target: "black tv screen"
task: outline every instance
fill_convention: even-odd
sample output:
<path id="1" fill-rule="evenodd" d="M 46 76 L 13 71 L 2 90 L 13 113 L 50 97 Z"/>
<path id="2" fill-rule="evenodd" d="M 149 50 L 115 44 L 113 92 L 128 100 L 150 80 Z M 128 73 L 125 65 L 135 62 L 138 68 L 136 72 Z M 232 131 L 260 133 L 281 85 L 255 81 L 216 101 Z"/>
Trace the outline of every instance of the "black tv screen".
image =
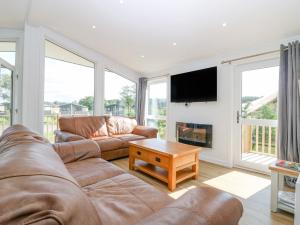
<path id="1" fill-rule="evenodd" d="M 217 67 L 212 67 L 210 68 L 204 69 L 171 76 L 171 102 L 200 102 L 217 101 Z"/>

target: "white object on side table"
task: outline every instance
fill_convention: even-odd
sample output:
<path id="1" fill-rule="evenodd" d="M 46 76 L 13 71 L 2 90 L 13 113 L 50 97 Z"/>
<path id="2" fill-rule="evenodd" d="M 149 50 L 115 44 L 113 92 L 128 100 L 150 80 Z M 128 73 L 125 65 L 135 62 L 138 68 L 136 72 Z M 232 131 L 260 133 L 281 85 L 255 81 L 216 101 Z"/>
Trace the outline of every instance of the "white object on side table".
<path id="1" fill-rule="evenodd" d="M 296 194 L 295 207 L 295 212 L 294 225 L 300 225 L 300 175 L 299 175 L 297 180 L 296 187 L 296 192 L 295 190 Z"/>

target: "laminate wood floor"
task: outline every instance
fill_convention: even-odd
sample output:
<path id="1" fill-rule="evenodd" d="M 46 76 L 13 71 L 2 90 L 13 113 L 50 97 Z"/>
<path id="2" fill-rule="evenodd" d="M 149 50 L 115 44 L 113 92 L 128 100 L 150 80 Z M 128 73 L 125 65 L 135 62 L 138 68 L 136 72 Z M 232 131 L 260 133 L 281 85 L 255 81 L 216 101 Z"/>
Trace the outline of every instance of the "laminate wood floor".
<path id="1" fill-rule="evenodd" d="M 176 199 L 182 195 L 190 189 L 201 186 L 211 186 L 223 190 L 232 194 L 242 201 L 244 208 L 244 214 L 240 221 L 239 225 L 293 225 L 293 215 L 282 211 L 275 213 L 271 213 L 270 208 L 270 178 L 269 176 L 240 169 L 234 168 L 228 168 L 205 162 L 200 161 L 199 176 L 197 180 L 190 179 L 177 184 L 177 187 L 173 193 L 169 191 L 166 184 L 158 180 L 140 172 L 132 171 L 128 171 L 128 158 L 117 159 L 111 162 L 152 185 Z"/>

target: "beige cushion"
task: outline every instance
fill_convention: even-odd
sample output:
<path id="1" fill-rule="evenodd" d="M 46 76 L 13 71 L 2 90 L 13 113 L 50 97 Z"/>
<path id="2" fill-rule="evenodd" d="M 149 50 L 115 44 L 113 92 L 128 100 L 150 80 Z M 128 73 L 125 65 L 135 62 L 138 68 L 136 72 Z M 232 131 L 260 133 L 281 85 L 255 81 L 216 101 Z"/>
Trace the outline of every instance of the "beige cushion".
<path id="1" fill-rule="evenodd" d="M 101 151 L 101 152 L 113 150 L 122 148 L 126 145 L 125 141 L 121 140 L 121 139 L 109 137 L 110 138 L 107 138 L 95 140 L 99 146 Z"/>
<path id="2" fill-rule="evenodd" d="M 106 123 L 105 118 L 104 116 L 74 116 L 70 117 L 63 117 L 59 118 L 59 124 L 60 130 L 76 134 L 89 139 L 90 138 L 101 136 L 106 136 L 108 135 Z"/>
<path id="3" fill-rule="evenodd" d="M 152 213 L 157 211 L 172 201 L 172 200 L 169 196 L 130 174 L 122 174 L 99 182 L 93 185 L 85 187 L 83 188 L 94 205 L 99 215 L 101 215 L 101 220 L 103 224 L 115 225 L 124 224 L 134 224 Z"/>
<path id="4" fill-rule="evenodd" d="M 108 130 L 108 134 L 111 136 L 113 135 L 124 134 L 128 134 L 132 133 L 133 129 L 137 126 L 137 123 L 135 119 L 126 118 L 124 117 L 112 116 L 114 117 L 106 117 L 107 126 Z"/>
<path id="5" fill-rule="evenodd" d="M 123 141 L 124 141 L 123 146 L 124 147 L 129 147 L 129 141 L 133 141 L 146 139 L 146 137 L 138 135 L 132 134 L 123 134 L 121 135 L 113 135 L 113 137 L 117 138 Z"/>
<path id="6" fill-rule="evenodd" d="M 121 174 L 125 173 L 123 170 L 116 166 L 100 158 L 90 158 L 92 159 L 88 159 L 81 161 L 74 162 L 66 164 L 65 163 L 66 167 L 70 173 L 80 185 L 81 186 L 85 186 L 93 184 L 98 182 L 98 181 L 113 177 Z"/>

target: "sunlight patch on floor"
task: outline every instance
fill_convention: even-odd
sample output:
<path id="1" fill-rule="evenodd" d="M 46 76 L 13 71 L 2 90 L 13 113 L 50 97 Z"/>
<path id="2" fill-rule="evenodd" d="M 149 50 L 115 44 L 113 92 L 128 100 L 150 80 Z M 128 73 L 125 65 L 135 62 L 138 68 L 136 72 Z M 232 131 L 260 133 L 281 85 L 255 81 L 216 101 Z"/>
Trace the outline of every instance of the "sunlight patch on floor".
<path id="1" fill-rule="evenodd" d="M 216 188 L 227 192 L 240 197 L 246 199 L 269 186 L 272 182 L 268 179 L 263 178 L 258 176 L 252 175 L 246 173 L 235 171 L 222 175 L 217 177 L 206 181 L 204 182 L 203 183 Z"/>
<path id="2" fill-rule="evenodd" d="M 183 195 L 188 191 L 197 187 L 193 185 L 191 186 L 190 186 L 187 188 L 181 189 L 177 191 L 175 191 L 171 193 L 167 194 L 174 199 L 177 199 Z"/>

